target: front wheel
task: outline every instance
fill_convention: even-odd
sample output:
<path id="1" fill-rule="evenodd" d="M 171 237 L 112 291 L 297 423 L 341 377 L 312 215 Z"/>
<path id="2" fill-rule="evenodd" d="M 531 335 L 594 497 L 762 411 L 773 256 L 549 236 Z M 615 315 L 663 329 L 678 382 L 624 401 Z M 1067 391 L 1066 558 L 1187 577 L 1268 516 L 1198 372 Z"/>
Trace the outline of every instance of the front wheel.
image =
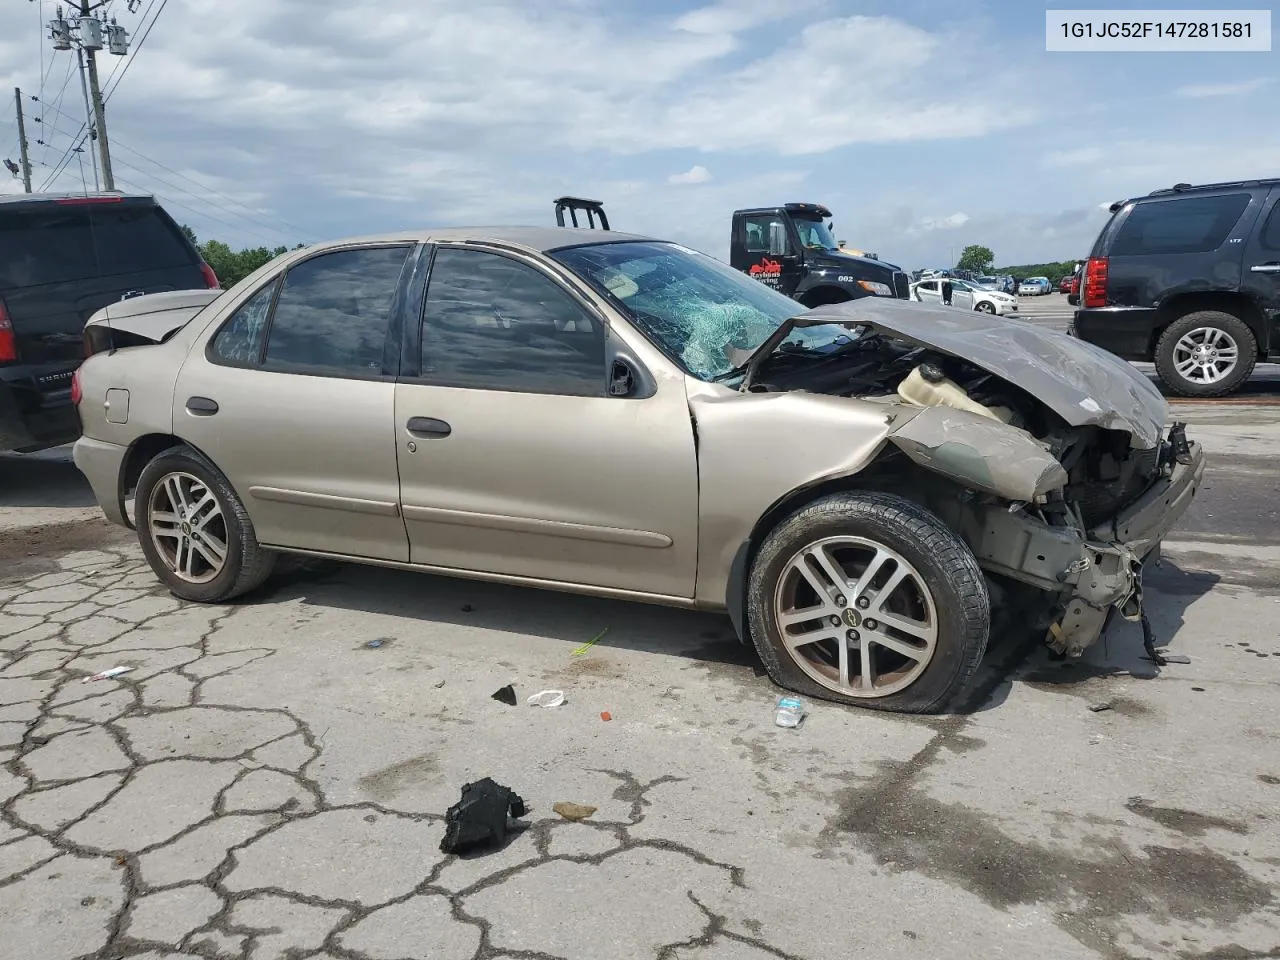
<path id="1" fill-rule="evenodd" d="M 251 520 L 237 494 L 220 471 L 202 455 L 184 446 L 164 451 L 149 462 L 139 477 L 136 494 L 137 530 L 141 548 L 154 572 L 175 597 L 196 602 L 220 602 L 255 589 L 271 574 L 277 554 L 258 545 Z"/>
<path id="2" fill-rule="evenodd" d="M 1236 316 L 1220 311 L 1207 310 L 1189 313 L 1170 324 L 1161 335 L 1155 351 L 1155 365 L 1159 377 L 1173 393 L 1187 397 L 1217 397 L 1233 392 L 1250 376 L 1257 359 L 1256 339 L 1248 326 Z"/>
<path id="3" fill-rule="evenodd" d="M 753 641 L 771 678 L 780 686 L 819 698 L 876 709 L 929 714 L 945 708 L 969 684 L 985 652 L 990 626 L 990 605 L 985 579 L 971 550 L 930 511 L 901 497 L 879 493 L 846 493 L 821 498 L 781 522 L 766 538 L 753 562 L 749 581 L 748 616 Z"/>
<path id="4" fill-rule="evenodd" d="M 975 310 L 989 314 L 994 314 L 996 311 L 994 304 L 988 301 L 981 301 L 975 305 Z"/>

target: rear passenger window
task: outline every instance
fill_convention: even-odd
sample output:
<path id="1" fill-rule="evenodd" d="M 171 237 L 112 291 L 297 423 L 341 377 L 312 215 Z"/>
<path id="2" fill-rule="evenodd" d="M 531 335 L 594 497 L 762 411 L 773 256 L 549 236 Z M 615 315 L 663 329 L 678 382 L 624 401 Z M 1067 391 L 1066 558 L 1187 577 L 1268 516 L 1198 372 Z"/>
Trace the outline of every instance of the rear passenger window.
<path id="1" fill-rule="evenodd" d="M 1111 256 L 1196 253 L 1214 251 L 1223 243 L 1248 205 L 1252 196 L 1246 192 L 1221 196 L 1191 197 L 1139 203 L 1130 213 L 1118 233 L 1110 251 Z"/>
<path id="2" fill-rule="evenodd" d="M 384 353 L 396 291 L 410 246 L 339 251 L 307 260 L 287 271 L 269 326 L 265 366 L 278 371 L 345 376 L 379 376 L 384 368 Z"/>
<path id="3" fill-rule="evenodd" d="M 14 289 L 56 283 L 65 283 L 96 277 L 98 271 L 88 207 L 68 206 L 38 211 L 0 212 L 0 288 Z"/>
<path id="4" fill-rule="evenodd" d="M 95 244 L 102 276 L 109 276 L 194 265 L 194 256 L 180 233 L 155 206 L 124 206 L 98 205 L 92 211 Z"/>
<path id="5" fill-rule="evenodd" d="M 235 366 L 253 366 L 259 363 L 267 317 L 275 290 L 279 283 L 278 279 L 268 284 L 240 306 L 213 338 L 211 349 L 212 358 L 215 362 Z"/>
<path id="6" fill-rule="evenodd" d="M 1280 200 L 1276 201 L 1260 235 L 1260 242 L 1262 247 L 1269 250 L 1280 250 Z"/>

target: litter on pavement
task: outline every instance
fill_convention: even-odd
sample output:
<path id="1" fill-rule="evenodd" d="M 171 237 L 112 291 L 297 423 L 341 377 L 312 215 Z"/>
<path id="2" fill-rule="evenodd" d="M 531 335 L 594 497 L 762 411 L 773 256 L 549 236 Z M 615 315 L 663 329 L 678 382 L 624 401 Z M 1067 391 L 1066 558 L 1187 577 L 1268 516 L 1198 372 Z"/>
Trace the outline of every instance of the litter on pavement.
<path id="1" fill-rule="evenodd" d="M 118 666 L 85 678 L 81 681 L 84 683 L 106 679 L 109 679 L 130 671 L 133 668 L 124 666 Z"/>
<path id="2" fill-rule="evenodd" d="M 563 691 L 555 690 L 544 690 L 528 698 L 527 703 L 532 706 L 549 707 L 555 707 L 564 703 L 566 698 Z"/>
<path id="3" fill-rule="evenodd" d="M 509 684 L 491 695 L 494 700 L 513 706 L 517 704 L 516 696 L 513 685 Z"/>
<path id="4" fill-rule="evenodd" d="M 460 800 L 446 811 L 446 830 L 439 849 L 446 854 L 460 853 L 482 845 L 500 846 L 506 838 L 509 826 L 509 818 L 520 818 L 525 816 L 527 809 L 523 799 L 508 788 L 487 777 L 462 787 Z"/>
<path id="5" fill-rule="evenodd" d="M 585 654 L 588 650 L 602 639 L 608 632 L 609 628 L 607 627 L 592 639 L 576 648 L 572 653 L 573 656 L 579 656 Z"/>
<path id="6" fill-rule="evenodd" d="M 805 712 L 802 701 L 798 698 L 792 697 L 782 697 L 778 702 L 775 717 L 775 725 L 782 727 L 791 728 L 798 727 L 804 718 Z"/>
<path id="7" fill-rule="evenodd" d="M 612 720 L 612 714 L 608 711 L 603 711 L 600 715 L 601 720 L 606 722 Z"/>
<path id="8" fill-rule="evenodd" d="M 565 819 L 576 822 L 588 818 L 596 811 L 598 807 L 564 801 L 553 803 L 552 810 Z"/>

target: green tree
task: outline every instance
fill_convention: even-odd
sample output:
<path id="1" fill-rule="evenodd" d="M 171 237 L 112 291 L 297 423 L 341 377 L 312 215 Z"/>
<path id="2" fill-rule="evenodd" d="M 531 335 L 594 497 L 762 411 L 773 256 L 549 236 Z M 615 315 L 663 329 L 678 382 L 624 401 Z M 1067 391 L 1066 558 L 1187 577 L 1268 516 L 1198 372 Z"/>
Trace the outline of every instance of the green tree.
<path id="1" fill-rule="evenodd" d="M 185 224 L 180 227 L 184 235 L 194 244 L 205 261 L 213 270 L 224 289 L 228 289 L 276 257 L 287 252 L 289 248 L 283 245 L 270 249 L 263 247 L 234 250 L 226 243 L 212 239 L 201 244 L 192 229 Z M 293 249 L 301 249 L 305 244 L 297 244 Z"/>
<path id="2" fill-rule="evenodd" d="M 988 247 L 974 244 L 966 246 L 962 251 L 957 265 L 957 269 L 974 271 L 984 275 L 990 268 L 994 260 L 993 251 Z"/>

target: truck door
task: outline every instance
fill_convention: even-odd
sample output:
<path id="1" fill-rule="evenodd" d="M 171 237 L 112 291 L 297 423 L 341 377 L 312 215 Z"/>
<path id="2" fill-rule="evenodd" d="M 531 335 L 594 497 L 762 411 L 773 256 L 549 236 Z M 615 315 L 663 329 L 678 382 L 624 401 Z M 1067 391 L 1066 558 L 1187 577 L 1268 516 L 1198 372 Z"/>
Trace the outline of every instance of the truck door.
<path id="1" fill-rule="evenodd" d="M 1261 226 L 1253 230 L 1246 247 L 1241 278 L 1242 288 L 1259 307 L 1264 318 L 1267 340 L 1263 345 L 1265 353 L 1273 357 L 1280 353 L 1280 187 L 1273 187 L 1259 218 Z"/>
<path id="2" fill-rule="evenodd" d="M 731 265 L 759 281 L 789 296 L 795 292 L 805 272 L 799 246 L 788 217 L 780 211 L 760 213 L 746 214 L 738 217 L 731 258 Z"/>

